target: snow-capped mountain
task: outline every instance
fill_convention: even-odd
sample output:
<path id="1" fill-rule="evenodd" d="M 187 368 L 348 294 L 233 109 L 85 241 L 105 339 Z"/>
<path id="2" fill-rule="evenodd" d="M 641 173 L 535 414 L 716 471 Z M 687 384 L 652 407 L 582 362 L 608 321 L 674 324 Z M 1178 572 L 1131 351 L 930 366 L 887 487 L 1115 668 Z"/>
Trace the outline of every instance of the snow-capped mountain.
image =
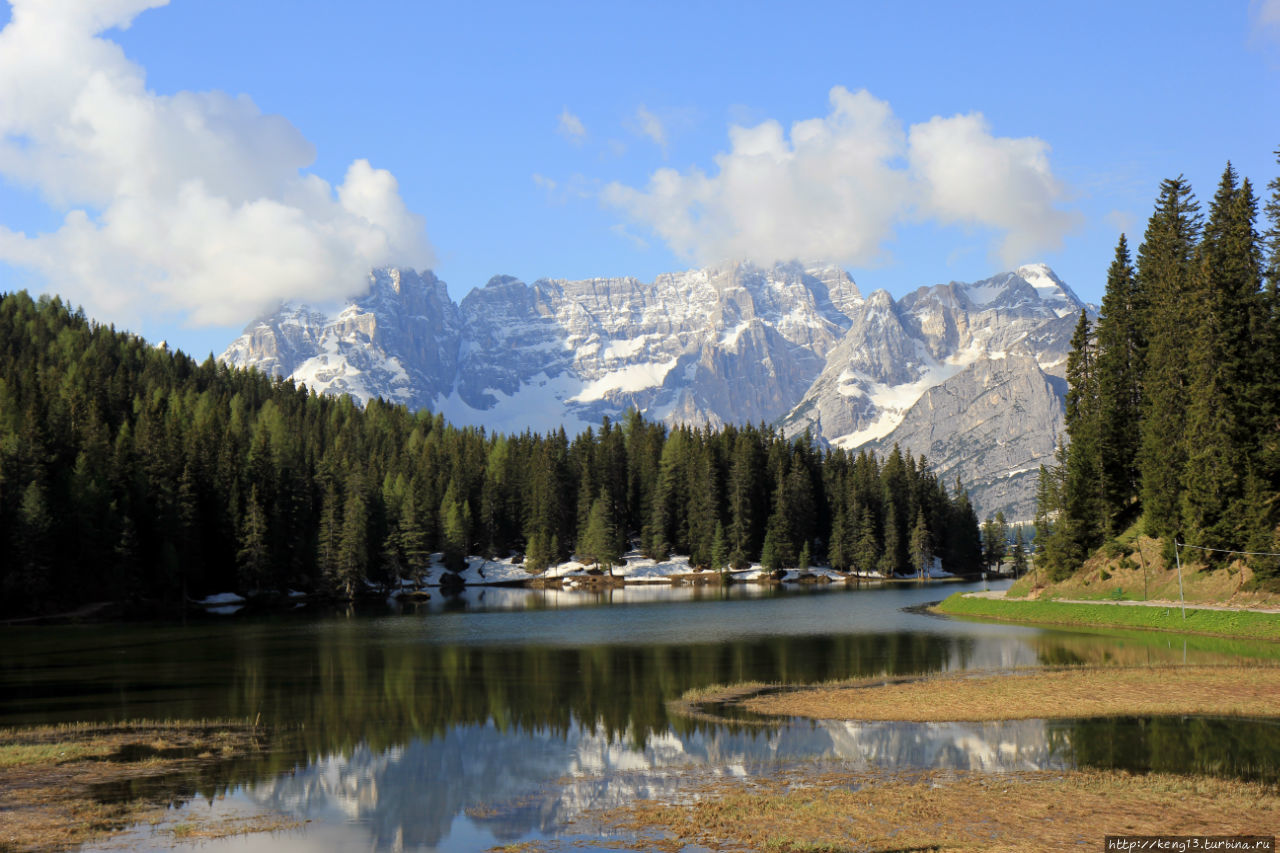
<path id="1" fill-rule="evenodd" d="M 978 282 L 924 287 L 896 301 L 882 289 L 864 299 L 852 278 L 835 266 L 790 263 L 764 268 L 745 263 L 662 275 L 649 284 L 633 278 L 523 281 L 497 276 L 455 304 L 434 274 L 392 269 L 374 270 L 366 291 L 335 312 L 291 304 L 252 323 L 222 356 L 227 362 L 294 378 L 321 392 L 347 394 L 363 402 L 376 397 L 441 412 L 453 423 L 481 425 L 500 431 L 545 430 L 563 426 L 571 433 L 635 407 L 653 419 L 674 423 L 776 423 L 792 434 L 810 430 L 817 438 L 851 448 L 889 437 L 902 425 L 928 421 L 928 410 L 912 411 L 923 402 L 937 407 L 929 389 L 953 387 L 958 380 L 988 381 L 991 358 L 1029 374 L 1061 375 L 1075 318 L 1084 305 L 1045 265 L 1030 265 Z M 1008 402 L 1035 408 L 1036 441 L 1020 437 L 1021 454 L 969 453 L 1025 468 L 1050 459 L 1061 427 L 1061 401 L 1055 396 Z M 946 424 L 902 434 L 899 441 L 914 454 L 951 458 L 966 451 L 946 448 Z M 1004 508 L 1018 518 L 1030 515 L 1022 495 L 976 504 L 981 512 Z M 1006 472 L 954 463 L 954 474 L 995 480 Z"/>

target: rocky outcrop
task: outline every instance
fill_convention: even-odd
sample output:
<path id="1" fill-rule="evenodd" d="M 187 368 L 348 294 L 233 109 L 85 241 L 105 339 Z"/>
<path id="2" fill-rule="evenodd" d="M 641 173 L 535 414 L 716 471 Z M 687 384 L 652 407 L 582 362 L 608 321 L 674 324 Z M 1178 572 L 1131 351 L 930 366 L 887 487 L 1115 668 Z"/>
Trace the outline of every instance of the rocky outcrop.
<path id="1" fill-rule="evenodd" d="M 1031 519 L 1039 465 L 1052 465 L 1059 435 L 1063 434 L 1063 381 L 1044 372 L 1033 355 L 1023 354 L 994 359 L 984 357 L 940 384 L 929 389 L 910 408 L 896 428 L 885 437 L 866 445 L 871 450 L 885 454 L 895 445 L 915 456 L 923 455 L 949 488 L 957 479 L 967 490 L 982 518 L 1003 510 L 1010 521 Z"/>

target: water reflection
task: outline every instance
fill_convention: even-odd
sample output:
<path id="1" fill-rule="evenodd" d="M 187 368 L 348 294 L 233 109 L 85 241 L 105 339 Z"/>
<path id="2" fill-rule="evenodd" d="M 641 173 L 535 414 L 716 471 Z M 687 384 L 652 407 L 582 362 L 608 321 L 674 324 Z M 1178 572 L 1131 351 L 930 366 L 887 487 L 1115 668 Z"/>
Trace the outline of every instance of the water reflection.
<path id="1" fill-rule="evenodd" d="M 179 799 L 199 794 L 212 809 L 225 802 L 314 820 L 297 845 L 308 850 L 349 848 L 470 850 L 562 832 L 585 810 L 648 796 L 672 797 L 706 775 L 768 773 L 789 762 L 821 759 L 860 769 L 948 768 L 989 771 L 1090 766 L 1169 770 L 1274 779 L 1280 737 L 1274 724 L 1211 720 L 1177 720 L 926 724 L 794 722 L 759 729 L 693 721 L 670 713 L 667 704 L 692 688 L 743 681 L 795 684 L 852 678 L 1077 663 L 1124 664 L 1222 662 L 1278 656 L 1277 645 L 1136 632 L 1079 633 L 941 619 L 901 609 L 940 598 L 957 587 L 939 585 L 850 592 L 831 590 L 726 592 L 717 587 L 637 590 L 625 606 L 579 606 L 587 593 L 493 589 L 469 591 L 449 606 L 440 600 L 419 611 L 159 626 L 101 626 L 30 630 L 0 629 L 0 724 L 140 718 L 261 718 L 275 739 L 260 758 L 214 769 L 174 790 Z M 227 843 L 252 848 L 257 839 Z"/>
<path id="2" fill-rule="evenodd" d="M 496 842 L 560 833 L 595 809 L 618 807 L 638 798 L 676 799 L 715 775 L 750 776 L 814 758 L 836 763 L 841 769 L 892 771 L 928 769 L 998 772 L 1089 767 L 1205 773 L 1275 781 L 1280 745 L 1275 724 L 1255 721 L 1159 718 L 1098 721 L 1021 721 L 978 723 L 787 723 L 770 730 L 717 728 L 681 734 L 673 730 L 652 737 L 639 749 L 607 736 L 600 726 L 514 734 L 489 725 L 457 727 L 441 737 L 379 752 L 361 745 L 348 753 L 326 756 L 293 773 L 253 786 L 247 795 L 260 807 L 329 825 L 358 822 L 374 849 L 454 849 L 461 825 L 484 827 Z"/>

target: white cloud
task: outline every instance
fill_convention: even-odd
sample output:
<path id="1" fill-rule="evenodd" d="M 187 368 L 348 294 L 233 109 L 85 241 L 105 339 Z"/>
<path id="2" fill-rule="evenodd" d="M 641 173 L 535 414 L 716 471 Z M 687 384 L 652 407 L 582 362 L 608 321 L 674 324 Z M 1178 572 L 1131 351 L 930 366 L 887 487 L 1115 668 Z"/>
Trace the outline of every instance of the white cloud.
<path id="1" fill-rule="evenodd" d="M 640 132 L 649 138 L 665 152 L 667 147 L 667 136 L 665 127 L 661 119 L 642 104 L 638 108 L 635 116 Z"/>
<path id="2" fill-rule="evenodd" d="M 993 138 L 984 119 L 979 113 L 945 118 L 937 117 L 910 128 L 907 159 L 921 193 L 918 214 L 945 224 L 973 225 L 995 229 L 1003 234 L 998 246 L 998 255 L 1009 267 L 1043 250 L 1060 248 L 1062 237 L 1077 224 L 1078 216 L 1054 206 L 1063 195 L 1063 186 L 1053 177 L 1048 160 L 1049 145 L 1037 138 Z"/>
<path id="3" fill-rule="evenodd" d="M 559 133 L 575 143 L 581 142 L 586 137 L 586 129 L 580 118 L 572 113 L 565 106 L 558 118 L 558 129 Z"/>
<path id="4" fill-rule="evenodd" d="M 358 288 L 371 267 L 386 263 L 429 267 L 432 257 L 421 219 L 406 209 L 393 174 L 355 160 L 338 187 L 304 170 L 315 158 L 313 146 L 283 117 L 262 114 L 250 98 L 217 92 L 182 92 L 162 96 L 146 89 L 144 70 L 129 60 L 117 44 L 99 36 L 105 30 L 129 25 L 135 15 L 167 0 L 13 0 L 13 18 L 0 34 L 0 175 L 38 192 L 54 209 L 65 211 L 63 226 L 50 234 L 28 235 L 0 226 L 0 260 L 35 270 L 57 291 L 96 315 L 180 315 L 196 325 L 239 323 L 285 298 L 336 299 Z"/>
<path id="5" fill-rule="evenodd" d="M 667 167 L 654 172 L 644 190 L 613 182 L 602 191 L 603 200 L 654 231 L 677 253 L 700 264 L 743 258 L 764 262 L 790 258 L 825 259 L 859 266 L 881 261 L 884 245 L 901 223 L 923 219 L 999 230 L 997 253 L 1006 265 L 1014 265 L 1037 251 L 1057 246 L 1078 217 L 1057 207 L 1064 190 L 1048 168 L 1048 144 L 1033 138 L 1014 139 L 993 137 L 980 114 L 933 119 L 905 130 L 887 102 L 837 86 L 830 91 L 831 112 L 825 117 L 796 122 L 788 131 L 771 119 L 752 127 L 731 126 L 729 152 L 716 155 L 713 175 L 696 168 L 683 173 Z"/>

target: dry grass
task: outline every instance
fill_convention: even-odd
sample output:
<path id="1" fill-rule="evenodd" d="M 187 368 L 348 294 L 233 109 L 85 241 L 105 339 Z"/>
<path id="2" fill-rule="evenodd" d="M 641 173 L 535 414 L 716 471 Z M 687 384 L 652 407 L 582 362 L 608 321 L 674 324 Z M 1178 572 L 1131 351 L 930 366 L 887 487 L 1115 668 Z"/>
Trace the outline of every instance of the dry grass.
<path id="1" fill-rule="evenodd" d="M 1280 666 L 1241 666 L 1100 667 L 1022 670 L 986 675 L 966 675 L 895 681 L 875 680 L 798 689 L 762 695 L 749 695 L 729 690 L 719 696 L 703 695 L 700 700 L 734 701 L 754 713 L 830 719 L 887 720 L 923 722 L 1198 714 L 1261 717 L 1280 717 Z"/>
<path id="2" fill-rule="evenodd" d="M 134 722 L 120 724 L 52 726 L 0 730 L 0 851 L 62 851 L 142 822 L 161 823 L 170 799 L 166 796 L 104 796 L 101 791 L 126 789 L 131 782 L 166 777 L 196 768 L 207 762 L 232 759 L 260 750 L 261 730 L 245 724 L 222 721 Z"/>
<path id="3" fill-rule="evenodd" d="M 167 828 L 166 832 L 175 839 L 180 841 L 201 840 L 206 841 L 259 833 L 285 831 L 298 829 L 304 826 L 304 822 L 277 815 L 255 815 L 218 818 L 190 819 L 173 825 Z"/>
<path id="4" fill-rule="evenodd" d="M 1056 583 L 1048 583 L 1039 572 L 1017 582 L 1009 594 L 1014 597 L 1029 596 L 1045 599 L 1104 599 L 1115 598 L 1175 602 L 1181 600 L 1177 565 L 1165 563 L 1162 541 L 1145 536 L 1126 535 L 1123 545 L 1110 557 L 1103 548 L 1087 560 L 1081 570 Z M 1195 551 L 1184 550 L 1182 554 L 1182 593 L 1188 603 L 1222 604 L 1249 607 L 1280 607 L 1280 593 L 1254 588 L 1252 570 L 1242 562 L 1234 562 L 1225 567 L 1210 570 Z"/>
<path id="5" fill-rule="evenodd" d="M 989 774 L 933 771 L 906 776 L 803 772 L 741 782 L 720 780 L 702 787 L 692 803 L 676 804 L 640 801 L 603 817 L 606 824 L 651 837 L 636 849 L 682 849 L 691 843 L 715 850 L 797 851 L 932 850 L 1039 851 L 1101 849 L 1104 834 L 1272 834 L 1280 823 L 1280 791 L 1264 785 L 1217 779 L 1101 772 Z"/>

